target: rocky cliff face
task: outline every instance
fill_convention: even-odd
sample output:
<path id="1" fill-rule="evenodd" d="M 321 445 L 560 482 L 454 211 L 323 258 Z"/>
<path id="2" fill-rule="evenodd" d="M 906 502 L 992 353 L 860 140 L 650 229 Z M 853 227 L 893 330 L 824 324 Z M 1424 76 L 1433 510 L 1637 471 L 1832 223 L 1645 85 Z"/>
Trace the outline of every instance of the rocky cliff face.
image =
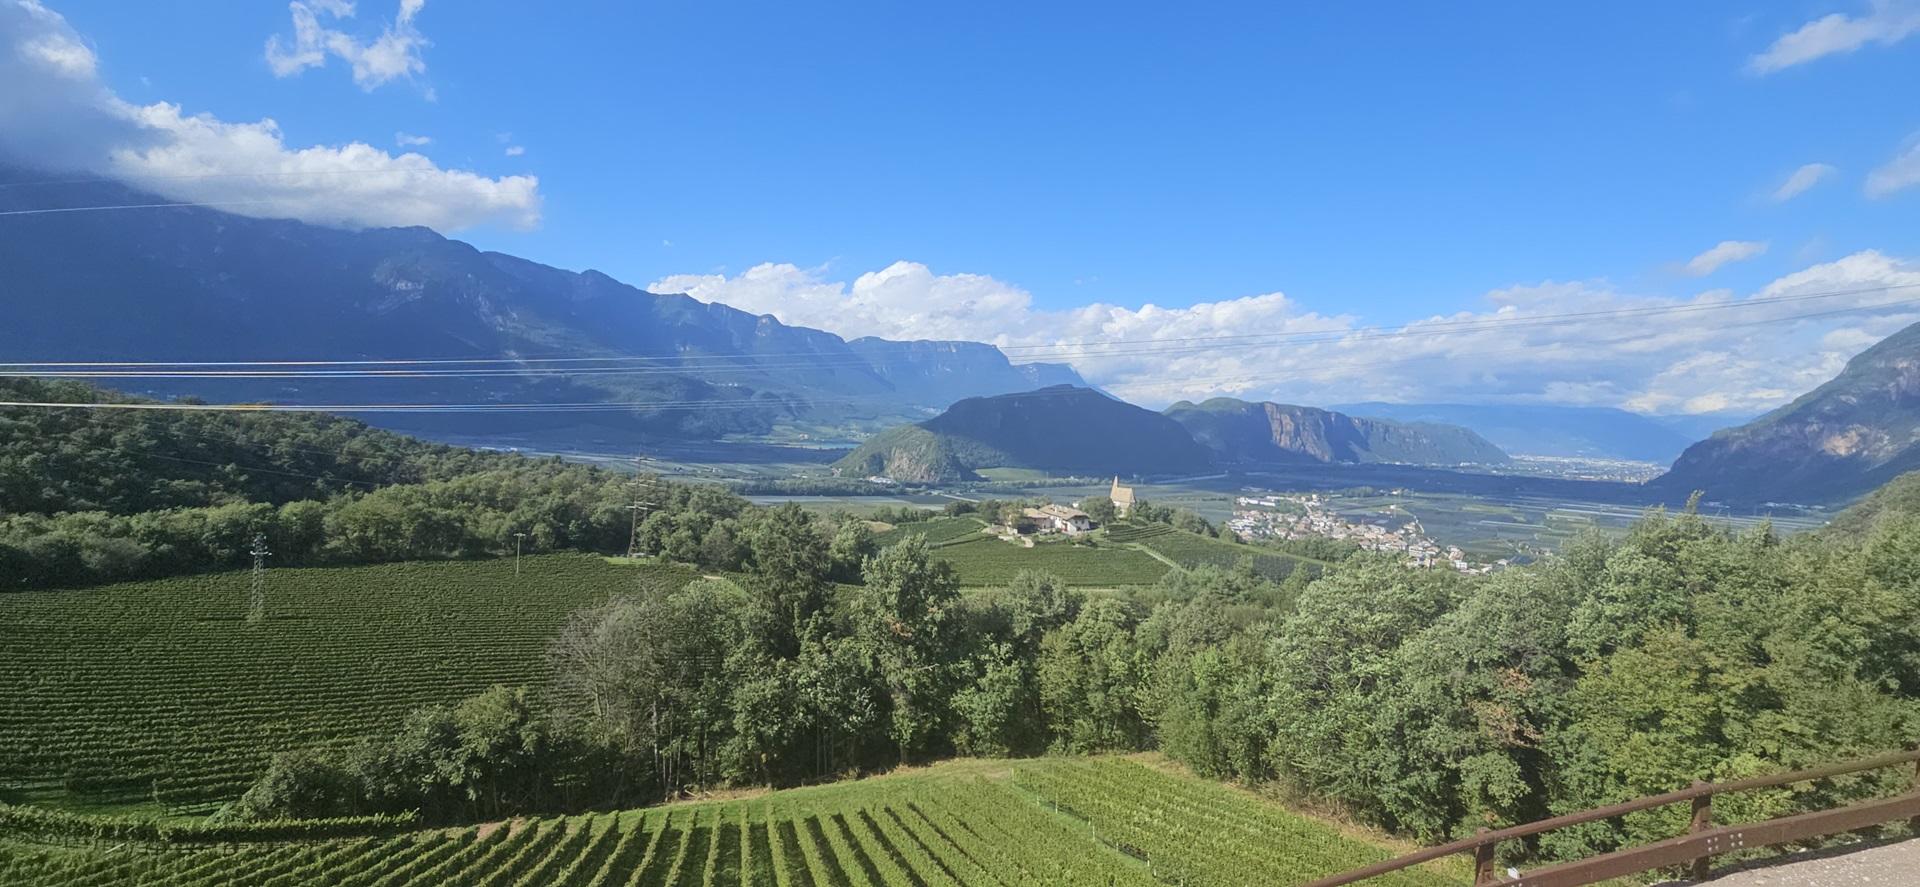
<path id="1" fill-rule="evenodd" d="M 1184 426 L 1223 461 L 1254 464 L 1390 462 L 1413 464 L 1496 464 L 1508 461 L 1506 453 L 1467 429 L 1435 423 L 1405 423 L 1353 417 L 1324 409 L 1272 403 L 1253 403 L 1230 398 L 1214 398 L 1198 405 L 1183 401 L 1167 409 L 1166 414 Z"/>
<path id="2" fill-rule="evenodd" d="M 1666 474 L 1651 483 L 1677 495 L 1699 490 L 1710 500 L 1745 503 L 1786 502 L 1821 504 L 1848 501 L 1883 484 L 1899 474 L 1920 467 L 1920 324 L 1900 331 L 1853 358 L 1839 376 L 1781 408 L 1740 427 L 1724 430 L 1687 449 Z"/>

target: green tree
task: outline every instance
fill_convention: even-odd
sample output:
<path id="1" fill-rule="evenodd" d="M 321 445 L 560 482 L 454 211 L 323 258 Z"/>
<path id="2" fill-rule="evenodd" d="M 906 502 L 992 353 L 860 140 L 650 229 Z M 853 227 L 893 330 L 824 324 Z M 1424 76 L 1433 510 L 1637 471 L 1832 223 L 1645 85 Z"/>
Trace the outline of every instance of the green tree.
<path id="1" fill-rule="evenodd" d="M 889 700 L 889 732 L 903 761 L 933 749 L 934 742 L 945 735 L 952 719 L 950 701 L 956 688 L 957 664 L 963 659 L 958 581 L 949 563 L 933 559 L 924 536 L 911 536 L 868 559 L 862 569 L 867 583 L 853 598 L 853 629 L 885 684 Z"/>
<path id="2" fill-rule="evenodd" d="M 1139 706 L 1148 661 L 1133 639 L 1135 618 L 1125 603 L 1104 598 L 1087 602 L 1073 621 L 1045 635 L 1036 666 L 1036 681 L 1053 744 L 1063 750 L 1079 753 L 1114 750 L 1134 750 L 1144 747 L 1148 733 Z"/>

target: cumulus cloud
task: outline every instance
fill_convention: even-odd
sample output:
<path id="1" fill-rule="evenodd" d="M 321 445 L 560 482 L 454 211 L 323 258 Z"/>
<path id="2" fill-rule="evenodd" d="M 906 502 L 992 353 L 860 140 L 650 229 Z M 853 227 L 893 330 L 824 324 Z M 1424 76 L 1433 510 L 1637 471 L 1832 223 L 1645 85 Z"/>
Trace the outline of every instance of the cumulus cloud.
<path id="1" fill-rule="evenodd" d="M 504 151 L 504 155 L 508 157 L 518 157 L 526 154 L 526 150 L 523 146 L 513 145 L 507 147 Z"/>
<path id="2" fill-rule="evenodd" d="M 402 147 L 422 147 L 431 144 L 432 138 L 428 136 L 411 134 L 402 131 L 395 134 L 395 143 Z"/>
<path id="3" fill-rule="evenodd" d="M 1713 247 L 1693 257 L 1682 267 L 1682 272 L 1690 276 L 1701 277 L 1711 274 L 1725 265 L 1757 257 L 1765 252 L 1768 245 L 1764 242 L 1728 240 L 1720 242 Z"/>
<path id="4" fill-rule="evenodd" d="M 1837 171 L 1833 166 L 1822 163 L 1809 163 L 1798 168 L 1785 179 L 1771 194 L 1771 199 L 1775 202 L 1784 202 L 1792 199 L 1812 188 L 1823 180 Z"/>
<path id="5" fill-rule="evenodd" d="M 175 201 L 218 203 L 240 214 L 352 226 L 421 225 L 448 231 L 489 223 L 528 227 L 539 221 L 538 179 L 531 176 L 488 177 L 465 171 L 442 169 L 420 153 L 393 154 L 360 142 L 328 146 L 288 146 L 277 121 L 227 122 L 206 114 L 190 114 L 171 102 L 137 106 L 120 98 L 100 80 L 96 55 L 62 17 L 34 0 L 0 2 L 0 100 L 0 161 L 53 171 L 82 171 L 118 177 Z M 310 8 L 327 12 L 345 4 L 309 3 Z"/>
<path id="6" fill-rule="evenodd" d="M 1835 54 L 1851 52 L 1869 44 L 1892 45 L 1920 31 L 1920 4 L 1911 0 L 1873 0 L 1864 15 L 1833 13 L 1806 23 L 1799 28 L 1780 37 L 1764 51 L 1750 58 L 1747 68 L 1751 73 L 1766 74 Z"/>
<path id="7" fill-rule="evenodd" d="M 1771 409 L 1831 377 L 1852 353 L 1920 318 L 1920 264 L 1868 251 L 1787 275 L 1745 298 L 1720 289 L 1685 298 L 1633 295 L 1601 282 L 1548 282 L 1491 291 L 1480 308 L 1382 329 L 1355 316 L 1310 312 L 1281 292 L 1178 307 L 1093 304 L 1065 310 L 1041 310 L 1027 291 L 987 275 L 937 273 L 918 263 L 900 262 L 846 282 L 819 268 L 764 263 L 736 275 L 705 274 L 670 276 L 648 286 L 655 292 L 679 292 L 851 336 L 980 340 L 1002 346 L 1014 360 L 1070 362 L 1090 381 L 1144 406 L 1221 395 L 1312 404 L 1362 400 L 1560 403 L 1615 406 L 1660 413 Z"/>
<path id="8" fill-rule="evenodd" d="M 293 28 L 291 41 L 278 34 L 268 37 L 264 56 L 276 77 L 293 77 L 309 68 L 324 66 L 330 56 L 348 63 L 355 83 L 368 92 L 390 81 L 425 73 L 426 66 L 422 53 L 430 44 L 413 24 L 426 0 L 400 0 L 396 18 L 375 37 L 365 40 L 323 24 L 323 19 L 335 21 L 354 17 L 355 5 L 344 0 L 294 0 L 289 5 Z"/>
<path id="9" fill-rule="evenodd" d="M 1886 164 L 1872 171 L 1866 180 L 1865 191 L 1869 197 L 1880 198 L 1920 184 L 1920 134 L 1916 134 L 1898 155 Z"/>

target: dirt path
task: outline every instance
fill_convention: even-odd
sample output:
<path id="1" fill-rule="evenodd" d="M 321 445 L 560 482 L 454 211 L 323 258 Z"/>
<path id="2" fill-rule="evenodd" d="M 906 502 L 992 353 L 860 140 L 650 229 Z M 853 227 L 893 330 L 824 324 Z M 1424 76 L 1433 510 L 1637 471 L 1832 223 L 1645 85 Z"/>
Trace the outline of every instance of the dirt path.
<path id="1" fill-rule="evenodd" d="M 1873 885 L 1877 887 L 1913 887 L 1920 884 L 1920 839 L 1908 839 L 1898 842 L 1849 850 L 1844 848 L 1796 857 L 1769 865 L 1733 870 L 1700 884 L 1715 887 L 1853 887 L 1857 885 Z M 1672 887 L 1694 884 L 1694 882 L 1673 882 Z"/>

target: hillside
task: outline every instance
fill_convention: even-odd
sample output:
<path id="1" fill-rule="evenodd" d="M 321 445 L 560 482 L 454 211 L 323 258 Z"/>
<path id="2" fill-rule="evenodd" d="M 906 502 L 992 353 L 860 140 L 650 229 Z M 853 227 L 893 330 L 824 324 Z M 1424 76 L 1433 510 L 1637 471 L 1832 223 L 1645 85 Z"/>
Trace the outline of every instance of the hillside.
<path id="1" fill-rule="evenodd" d="M 1221 397 L 1198 404 L 1182 401 L 1168 408 L 1165 414 L 1187 428 L 1195 439 L 1212 450 L 1220 461 L 1230 463 L 1275 464 L 1384 462 L 1427 465 L 1498 464 L 1510 461 L 1506 453 L 1473 431 L 1454 425 L 1358 418 L 1330 410 L 1272 403 L 1255 403 Z"/>
<path id="2" fill-rule="evenodd" d="M 1403 422 L 1436 422 L 1460 426 L 1472 430 L 1509 454 L 1617 459 L 1668 463 L 1696 438 L 1688 432 L 1699 424 L 1691 419 L 1678 429 L 1672 424 L 1617 408 L 1488 404 L 1399 404 L 1366 402 L 1336 405 L 1329 408 L 1353 416 L 1382 418 Z"/>
<path id="3" fill-rule="evenodd" d="M 1857 538 L 1865 535 L 1884 522 L 1907 519 L 1920 515 L 1920 472 L 1910 472 L 1898 476 L 1884 485 L 1874 490 L 1836 515 L 1821 531 L 1828 535 Z"/>
<path id="4" fill-rule="evenodd" d="M 1721 431 L 1686 450 L 1668 473 L 1650 483 L 1669 492 L 1703 491 L 1708 500 L 1741 503 L 1787 502 L 1824 504 L 1848 501 L 1920 466 L 1920 327 L 1920 323 L 1901 330 L 1851 359 L 1839 375 L 1788 404 L 1745 425 Z"/>
<path id="5" fill-rule="evenodd" d="M 839 474 L 853 476 L 883 475 L 906 481 L 931 482 L 972 478 L 975 469 L 1002 467 L 1039 469 L 1064 474 L 1095 475 L 1175 474 L 1201 472 L 1211 467 L 1212 456 L 1177 423 L 1164 416 L 1082 387 L 1059 385 L 1025 393 L 965 399 L 935 418 L 882 432 L 834 464 Z"/>
<path id="6" fill-rule="evenodd" d="M 430 443 L 325 414 L 72 409 L 0 406 L 0 514 L 100 511 L 123 514 L 162 509 L 253 502 L 277 504 L 400 483 L 421 483 L 524 462 L 519 457 Z M 0 378 L 0 401 L 43 403 L 138 403 L 143 401 L 80 383 Z"/>
<path id="7" fill-rule="evenodd" d="M 491 414 L 482 423 L 466 414 L 380 414 L 374 421 L 389 427 L 450 433 L 585 428 L 601 434 L 695 437 L 765 433 L 777 426 L 886 425 L 941 409 L 960 397 L 1029 390 L 1037 379 L 1080 384 L 1072 369 L 1058 365 L 1013 366 L 996 347 L 970 342 L 845 341 L 839 336 L 679 295 L 648 293 L 596 271 L 567 271 L 453 241 L 425 228 L 344 230 L 289 221 L 246 218 L 204 208 L 178 207 L 129 214 L 47 215 L 0 238 L 0 301 L 9 307 L 8 323 L 0 324 L 0 354 L 13 361 L 476 360 L 512 359 L 506 364 L 457 364 L 405 376 L 330 378 L 279 374 L 260 377 L 115 379 L 127 391 L 164 395 L 190 394 L 221 402 L 392 403 L 575 403 L 669 401 L 674 406 L 575 413 Z M 0 211 L 37 206 L 143 204 L 165 201 L 119 184 L 90 182 L 0 191 Z M 33 181 L 46 175 L 0 166 L 0 179 Z M 568 364 L 526 362 L 558 356 Z"/>
<path id="8" fill-rule="evenodd" d="M 4 595 L 6 619 L 0 621 L 0 648 L 9 652 L 8 667 L 0 667 L 0 716 L 13 726 L 0 737 L 0 786 L 47 784 L 97 802 L 154 800 L 185 805 L 237 797 L 274 753 L 377 734 L 422 704 L 452 702 L 496 683 L 540 685 L 548 673 L 542 654 L 571 611 L 602 602 L 612 590 L 632 587 L 636 569 L 685 583 L 692 571 L 670 567 L 623 567 L 586 555 L 528 557 L 520 576 L 511 560 L 273 570 L 264 626 L 247 623 L 248 577 L 244 571 L 90 588 Z"/>

